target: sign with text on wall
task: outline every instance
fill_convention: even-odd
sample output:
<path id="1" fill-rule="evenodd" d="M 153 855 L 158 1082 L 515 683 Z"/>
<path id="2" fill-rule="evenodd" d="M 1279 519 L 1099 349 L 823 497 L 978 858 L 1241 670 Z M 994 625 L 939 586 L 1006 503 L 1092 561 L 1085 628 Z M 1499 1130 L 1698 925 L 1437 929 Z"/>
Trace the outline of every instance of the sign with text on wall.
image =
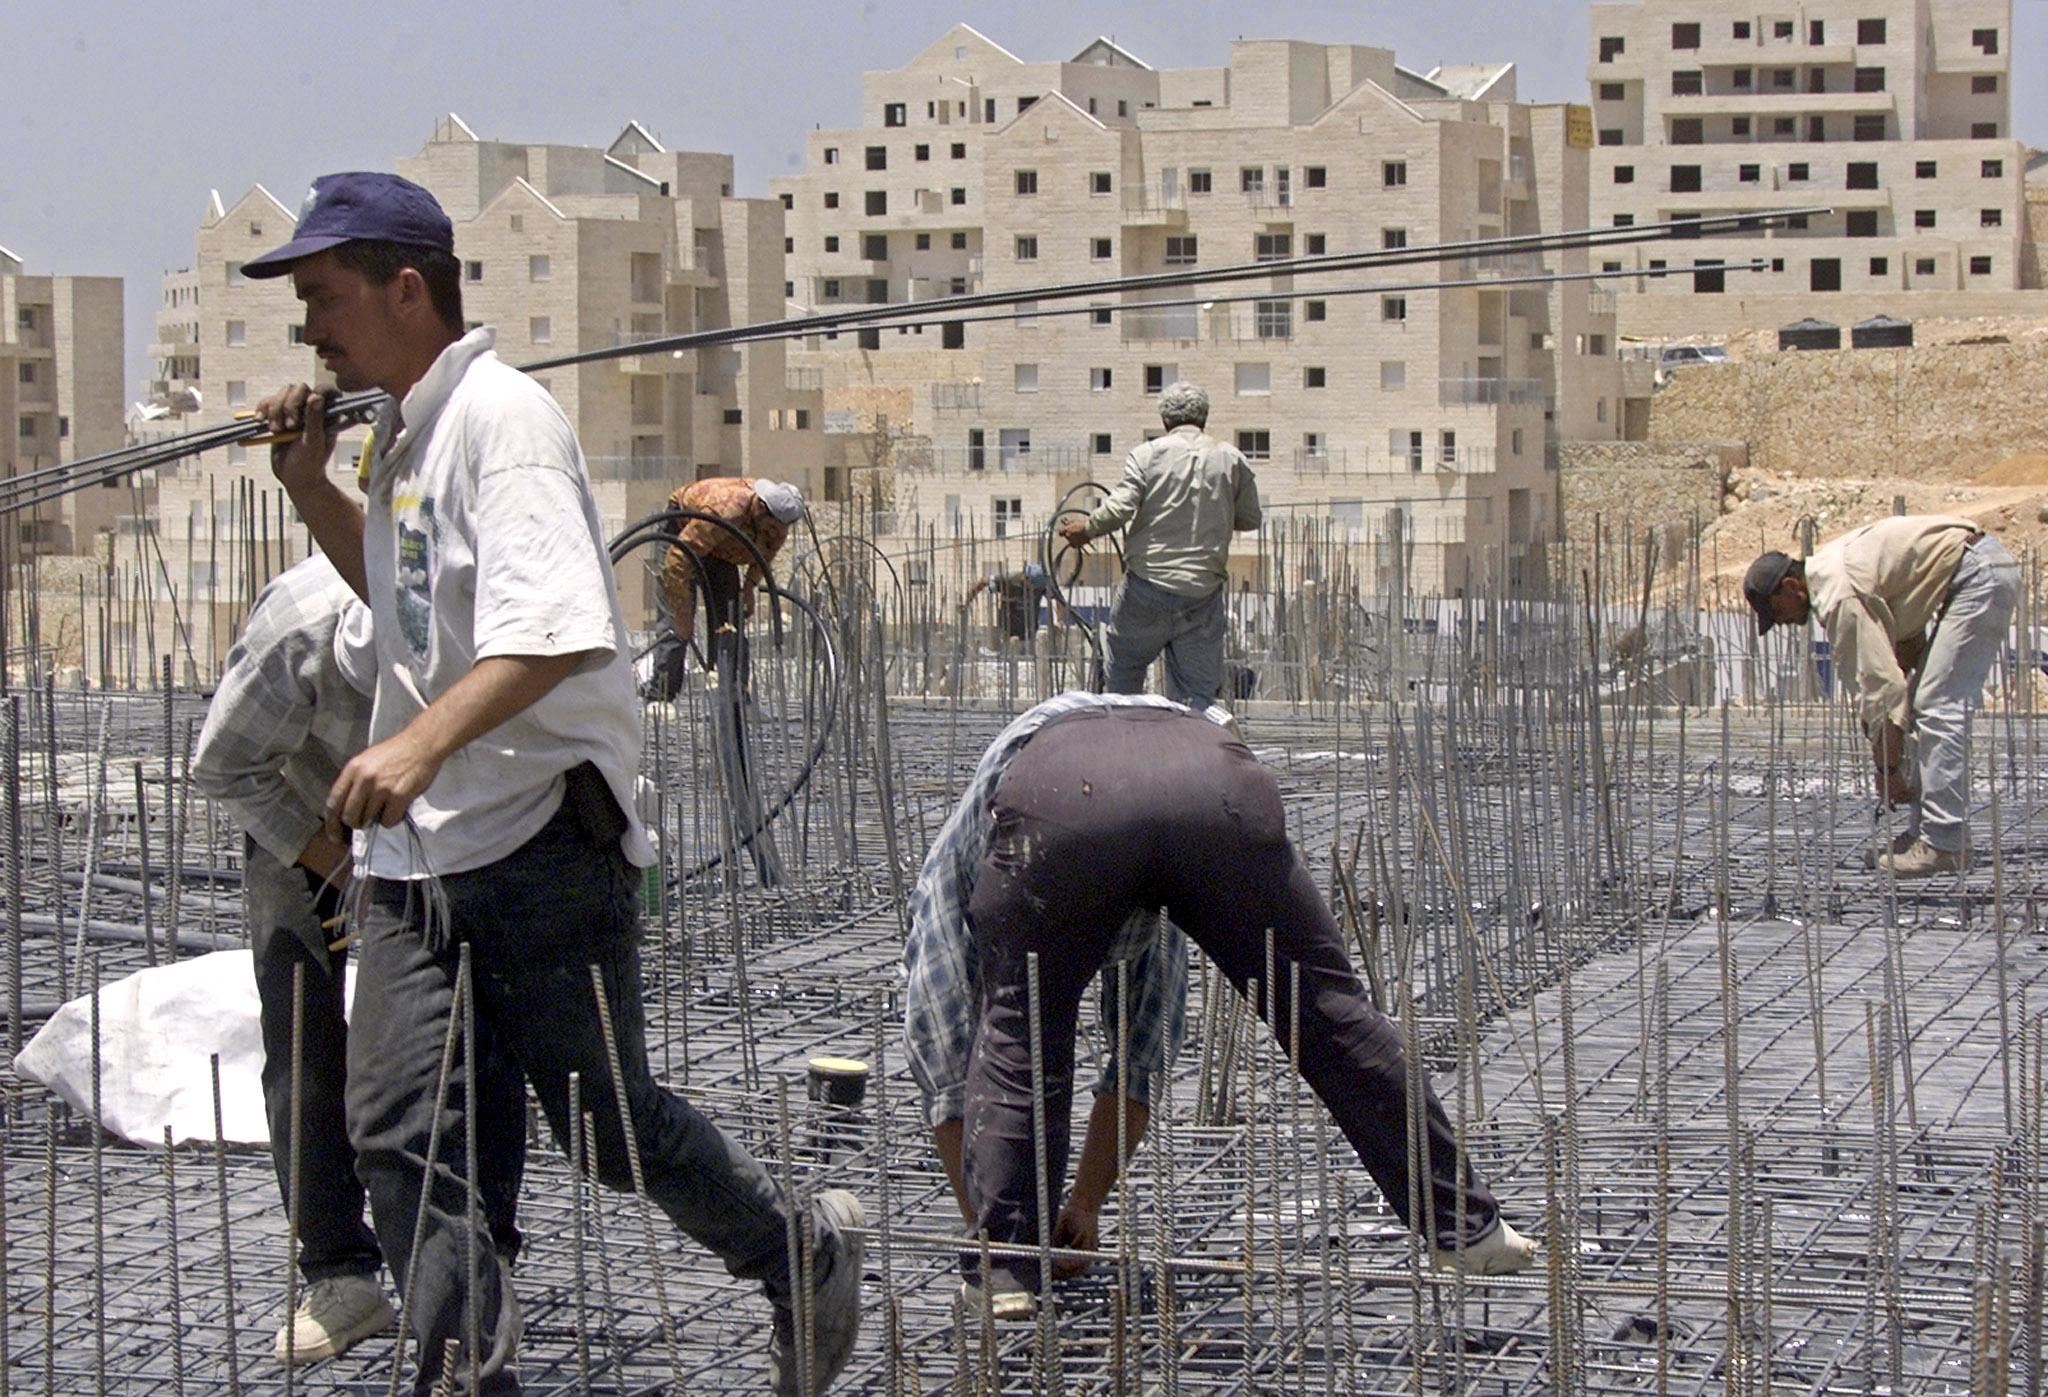
<path id="1" fill-rule="evenodd" d="M 1568 104 L 1566 111 L 1566 136 L 1569 147 L 1588 150 L 1594 146 L 1594 131 L 1591 107 L 1579 104 Z"/>

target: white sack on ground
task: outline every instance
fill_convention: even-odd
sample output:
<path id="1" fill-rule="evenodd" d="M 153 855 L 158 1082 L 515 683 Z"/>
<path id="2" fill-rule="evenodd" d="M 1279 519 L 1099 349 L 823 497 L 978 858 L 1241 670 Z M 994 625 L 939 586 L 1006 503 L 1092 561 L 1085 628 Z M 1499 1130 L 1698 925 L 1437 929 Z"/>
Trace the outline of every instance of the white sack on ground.
<path id="1" fill-rule="evenodd" d="M 260 1080 L 263 1054 L 251 953 L 243 949 L 217 952 L 142 971 L 101 987 L 101 1123 L 107 1131 L 139 1145 L 160 1147 L 167 1124 L 176 1143 L 213 1141 L 215 1135 L 210 1057 L 220 1056 L 223 1134 L 230 1143 L 263 1144 L 269 1140 Z M 91 1004 L 85 995 L 64 1004 L 14 1059 L 17 1075 L 47 1087 L 80 1112 L 90 1115 L 93 1101 Z"/>

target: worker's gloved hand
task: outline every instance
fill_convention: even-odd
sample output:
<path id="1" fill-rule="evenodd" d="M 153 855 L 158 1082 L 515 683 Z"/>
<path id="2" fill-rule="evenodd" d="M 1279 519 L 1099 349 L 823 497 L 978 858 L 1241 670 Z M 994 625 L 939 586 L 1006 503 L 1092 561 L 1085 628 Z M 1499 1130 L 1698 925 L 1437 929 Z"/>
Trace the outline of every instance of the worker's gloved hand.
<path id="1" fill-rule="evenodd" d="M 1523 1270 L 1535 1260 L 1536 1242 L 1519 1233 L 1503 1219 L 1499 1219 L 1495 1227 L 1474 1241 L 1467 1243 L 1461 1253 L 1455 1249 L 1435 1249 L 1432 1254 L 1432 1265 L 1441 1270 L 1462 1270 L 1469 1275 L 1503 1275 Z"/>
<path id="2" fill-rule="evenodd" d="M 1093 1251 L 1100 1249 L 1100 1220 L 1096 1211 L 1079 1206 L 1070 1200 L 1062 1209 L 1054 1228 L 1053 1245 L 1058 1248 Z M 1079 1275 L 1088 1269 L 1090 1262 L 1076 1259 L 1053 1261 L 1054 1278 L 1064 1280 Z"/>

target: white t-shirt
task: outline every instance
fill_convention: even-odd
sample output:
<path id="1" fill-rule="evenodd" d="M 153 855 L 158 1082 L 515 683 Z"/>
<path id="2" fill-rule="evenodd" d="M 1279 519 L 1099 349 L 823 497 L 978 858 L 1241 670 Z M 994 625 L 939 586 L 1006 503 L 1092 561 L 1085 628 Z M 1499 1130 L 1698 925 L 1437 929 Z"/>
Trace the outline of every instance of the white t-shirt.
<path id="1" fill-rule="evenodd" d="M 566 772 L 588 759 L 602 772 L 627 822 L 621 850 L 635 866 L 655 861 L 633 797 L 641 738 L 619 600 L 583 458 L 569 422 L 545 389 L 495 356 L 493 331 L 482 327 L 447 347 L 398 408 L 379 422 L 368 487 L 364 555 L 378 666 L 371 741 L 394 736 L 483 659 L 505 655 L 550 655 L 594 651 L 576 671 L 526 710 L 454 753 L 410 810 L 418 848 L 403 826 L 356 833 L 357 865 L 384 879 L 418 878 L 479 868 L 509 855 L 539 831 L 559 808 Z"/>

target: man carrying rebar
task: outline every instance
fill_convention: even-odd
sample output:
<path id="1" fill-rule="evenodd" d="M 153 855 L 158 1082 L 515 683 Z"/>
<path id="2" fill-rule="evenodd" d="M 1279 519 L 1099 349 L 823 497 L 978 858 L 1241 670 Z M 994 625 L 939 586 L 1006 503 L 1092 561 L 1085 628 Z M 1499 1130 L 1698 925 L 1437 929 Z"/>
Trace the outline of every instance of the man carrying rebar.
<path id="1" fill-rule="evenodd" d="M 1031 561 L 1015 571 L 993 570 L 972 586 L 959 604 L 960 613 L 965 618 L 976 599 L 985 592 L 993 592 L 997 600 L 1000 632 L 1008 640 L 1027 643 L 1034 639 L 1041 627 L 1042 602 L 1049 597 L 1048 576 L 1042 563 Z"/>
<path id="2" fill-rule="evenodd" d="M 1065 713 L 1123 706 L 1172 707 L 1163 698 L 1073 692 L 1042 703 L 1009 725 L 982 757 L 960 805 L 927 855 L 909 902 L 910 930 L 905 949 L 905 1024 L 909 1065 L 923 1095 L 935 1145 L 968 1231 L 979 1225 L 963 1180 L 963 1127 L 969 1066 L 981 999 L 979 960 L 967 912 L 989 836 L 989 797 L 1015 758 L 1046 723 Z M 1101 1020 L 1106 1040 L 1106 1069 L 1098 1083 L 1073 1184 L 1054 1224 L 1053 1245 L 1080 1250 L 1097 1249 L 1101 1212 L 1121 1168 L 1147 1129 L 1152 1083 L 1162 1080 L 1183 1038 L 1188 979 L 1185 937 L 1148 908 L 1134 913 L 1118 930 L 1101 979 Z M 993 1298 L 998 1319 L 1029 1314 L 1036 1298 L 1028 1292 L 1000 1289 Z M 970 1302 L 979 1306 L 985 1297 L 977 1282 L 963 1287 Z M 1120 1155 L 1114 1146 L 1121 1111 L 1127 1145 Z M 1079 1265 L 1055 1265 L 1058 1276 L 1078 1274 Z M 1048 1187 L 1064 1186 L 1061 1174 Z"/>
<path id="3" fill-rule="evenodd" d="M 1175 382 L 1160 395 L 1159 410 L 1166 433 L 1131 450 L 1121 480 L 1091 514 L 1062 523 L 1059 533 L 1073 547 L 1125 527 L 1125 576 L 1115 598 L 1106 632 L 1105 688 L 1112 693 L 1143 693 L 1151 663 L 1165 653 L 1167 697 L 1200 709 L 1217 700 L 1223 683 L 1228 551 L 1232 532 L 1257 529 L 1262 517 L 1255 476 L 1241 453 L 1204 433 L 1210 405 L 1205 391 L 1189 382 Z"/>
<path id="4" fill-rule="evenodd" d="M 1779 624 L 1803 624 L 1816 615 L 1831 644 L 1834 672 L 1848 688 L 1871 748 L 1879 805 L 1907 808 L 1907 825 L 1876 863 L 1902 880 L 1966 869 L 1968 796 L 1967 713 L 1977 705 L 2007 633 L 2019 587 L 2018 564 L 1998 541 L 1969 519 L 1949 516 L 1901 516 L 1853 529 L 1800 561 L 1776 550 L 1757 557 L 1745 575 L 1744 590 L 1763 635 Z"/>
<path id="5" fill-rule="evenodd" d="M 654 858 L 632 800 L 640 733 L 619 600 L 581 450 L 561 409 L 542 387 L 497 359 L 490 328 L 463 333 L 460 269 L 449 219 L 427 190 L 390 174 L 336 174 L 316 181 L 289 243 L 244 266 L 250 277 L 290 275 L 306 311 L 306 338 L 343 390 L 383 389 L 364 510 L 329 477 L 325 397 L 297 384 L 258 406 L 272 431 L 297 436 L 274 450 L 272 466 L 328 556 L 373 612 L 378 674 L 370 746 L 343 766 L 326 800 L 329 833 L 353 829 L 361 958 L 348 1053 L 348 1120 L 375 1221 L 420 1347 L 416 1391 L 434 1390 L 451 1340 L 462 1345 L 450 1384 L 470 1392 L 518 1393 L 509 1279 L 471 1217 L 466 1111 L 490 1109 L 463 1092 L 469 1020 L 488 1026 L 517 1058 L 565 1150 L 575 1139 L 609 1188 L 637 1187 L 740 1277 L 761 1281 L 774 1307 L 769 1361 L 778 1394 L 825 1387 L 849 1359 L 859 1322 L 861 1208 L 849 1193 L 825 1192 L 803 1216 L 816 1289 L 800 1298 L 789 1243 L 793 1206 L 763 1167 L 687 1101 L 656 1084 L 647 1059 L 637 920 L 638 870 Z M 584 1119 L 570 1117 L 570 1078 L 580 1078 Z"/>
<path id="6" fill-rule="evenodd" d="M 1432 1090 L 1411 1101 L 1401 1032 L 1376 1010 L 1347 959 L 1339 931 L 1285 831 L 1280 793 L 1271 775 L 1223 723 L 1160 700 L 1065 695 L 1027 713 L 995 740 L 928 857 L 920 880 L 921 916 L 948 915 L 952 936 L 970 938 L 978 983 L 954 986 L 944 1011 L 974 1022 L 962 1122 L 962 1176 L 976 1225 L 997 1247 L 1034 1247 L 1055 1182 L 1065 1178 L 1077 1010 L 1084 989 L 1111 956 L 1125 954 L 1131 914 L 1164 908 L 1241 993 L 1258 980 L 1257 1009 L 1342 1129 L 1393 1209 L 1423 1236 L 1438 1264 L 1498 1275 L 1530 1264 L 1535 1248 L 1503 1219 L 1492 1195 L 1459 1158 L 1450 1123 Z M 984 1277 L 971 1254 L 962 1261 L 996 1312 L 1027 1307 L 1011 1297 L 1036 1292 L 1041 1278 L 1034 1257 L 1005 1257 Z"/>
<path id="7" fill-rule="evenodd" d="M 367 610 L 325 557 L 316 554 L 280 574 L 259 593 L 237 644 L 231 650 L 194 751 L 193 779 L 244 830 L 243 896 L 259 1000 L 265 1107 L 279 1189 L 296 1225 L 304 1292 L 275 1339 L 278 1360 L 304 1363 L 333 1355 L 391 1326 L 394 1316 L 377 1278 L 383 1255 L 363 1216 L 365 1200 L 345 1122 L 344 935 L 340 909 L 351 871 L 350 845 L 324 828 L 326 797 L 343 764 L 367 744 L 376 669 Z M 482 1141 L 479 1192 L 494 1248 L 509 1266 L 520 1244 L 514 1219 L 525 1156 L 524 1087 L 517 1067 L 487 1041 L 479 1045 L 478 1087 L 492 1107 L 478 1115 Z"/>

